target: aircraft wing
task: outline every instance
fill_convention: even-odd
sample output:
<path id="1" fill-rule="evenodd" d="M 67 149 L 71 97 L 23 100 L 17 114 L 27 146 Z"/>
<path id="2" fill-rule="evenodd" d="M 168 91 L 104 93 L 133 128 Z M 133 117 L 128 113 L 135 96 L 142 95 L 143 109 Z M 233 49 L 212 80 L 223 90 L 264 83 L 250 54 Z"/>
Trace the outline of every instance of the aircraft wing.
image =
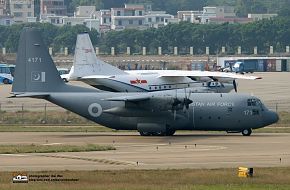
<path id="1" fill-rule="evenodd" d="M 104 99 L 102 100 L 111 101 L 116 101 L 131 102 L 137 102 L 144 101 L 148 100 L 154 96 L 152 95 L 149 94 L 149 93 L 145 93 L 143 94 L 128 96 L 124 96 L 109 98 Z"/>
<path id="2" fill-rule="evenodd" d="M 205 77 L 214 78 L 218 80 L 220 78 L 226 78 L 237 79 L 241 79 L 252 80 L 261 79 L 261 77 L 238 74 L 230 73 L 219 72 L 203 71 L 196 71 L 170 70 L 161 70 L 163 71 L 159 71 L 159 73 L 158 78 L 165 77 L 181 77 L 179 76 L 188 77 L 193 77 L 191 78 L 198 77 Z"/>

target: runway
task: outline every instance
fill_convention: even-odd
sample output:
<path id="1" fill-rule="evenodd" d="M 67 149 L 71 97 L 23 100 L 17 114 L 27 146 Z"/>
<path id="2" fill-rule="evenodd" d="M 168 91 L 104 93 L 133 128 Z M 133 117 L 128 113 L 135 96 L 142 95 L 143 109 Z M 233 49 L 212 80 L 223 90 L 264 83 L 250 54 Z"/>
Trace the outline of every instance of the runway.
<path id="1" fill-rule="evenodd" d="M 131 169 L 167 169 L 196 168 L 223 168 L 243 166 L 252 167 L 277 167 L 290 166 L 290 134 L 273 134 L 255 133 L 249 137 L 245 137 L 238 134 L 228 134 L 221 132 L 217 133 L 197 132 L 183 132 L 171 137 L 141 137 L 137 132 L 85 133 L 69 133 L 65 132 L 59 133 L 53 132 L 49 133 L 33 132 L 15 132 L 13 133 L 5 132 L 0 134 L 0 144 L 49 144 L 75 144 L 79 145 L 89 143 L 111 145 L 115 146 L 118 150 L 108 151 L 59 153 L 17 154 L 12 155 L 4 154 L 0 154 L 0 165 L 1 171 L 32 171 L 55 170 L 108 170 Z"/>

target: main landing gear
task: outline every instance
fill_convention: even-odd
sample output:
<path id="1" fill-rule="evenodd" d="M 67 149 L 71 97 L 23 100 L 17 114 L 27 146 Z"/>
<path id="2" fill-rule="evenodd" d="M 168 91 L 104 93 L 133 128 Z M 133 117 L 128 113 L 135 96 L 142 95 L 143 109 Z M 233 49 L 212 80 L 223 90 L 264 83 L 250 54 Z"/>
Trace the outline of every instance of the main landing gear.
<path id="1" fill-rule="evenodd" d="M 157 132 L 151 132 L 139 131 L 140 135 L 143 136 L 173 136 L 175 132 L 175 130 L 171 129 L 167 129 L 166 132 L 161 132 L 155 131 Z"/>
<path id="2" fill-rule="evenodd" d="M 245 129 L 241 131 L 243 136 L 250 136 L 252 132 L 252 129 Z"/>

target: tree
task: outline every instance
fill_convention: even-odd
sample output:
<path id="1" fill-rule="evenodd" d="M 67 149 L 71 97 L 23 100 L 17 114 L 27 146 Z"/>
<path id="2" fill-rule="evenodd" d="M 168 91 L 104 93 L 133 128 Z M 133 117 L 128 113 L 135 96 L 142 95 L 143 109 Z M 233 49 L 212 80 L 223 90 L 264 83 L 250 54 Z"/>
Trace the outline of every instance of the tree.
<path id="1" fill-rule="evenodd" d="M 278 13 L 278 16 L 283 17 L 289 17 L 290 15 L 290 7 L 289 6 L 285 6 L 287 7 L 284 7 L 281 9 L 280 10 Z"/>

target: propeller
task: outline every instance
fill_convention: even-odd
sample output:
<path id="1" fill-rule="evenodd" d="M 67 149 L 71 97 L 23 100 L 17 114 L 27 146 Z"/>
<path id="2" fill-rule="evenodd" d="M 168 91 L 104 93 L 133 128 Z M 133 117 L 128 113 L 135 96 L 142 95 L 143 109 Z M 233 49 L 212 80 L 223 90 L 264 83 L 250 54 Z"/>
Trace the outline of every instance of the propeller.
<path id="1" fill-rule="evenodd" d="M 189 94 L 187 98 L 186 88 L 184 89 L 185 93 L 185 97 L 183 101 L 183 110 L 187 109 L 188 111 L 189 107 L 189 103 L 190 105 L 193 101 L 189 99 L 191 95 L 191 91 L 190 90 Z"/>
<path id="2" fill-rule="evenodd" d="M 237 84 L 235 79 L 234 78 L 233 83 L 234 89 L 237 94 Z"/>
<path id="3" fill-rule="evenodd" d="M 177 97 L 177 91 L 176 89 L 176 94 L 174 99 L 173 100 L 172 107 L 172 111 L 174 114 L 174 121 L 176 118 L 176 114 L 177 106 L 182 103 Z"/>
<path id="4" fill-rule="evenodd" d="M 172 107 L 172 111 L 174 115 L 174 121 L 176 118 L 176 114 L 177 110 L 178 110 L 182 107 L 184 112 L 187 111 L 189 117 L 189 113 L 188 111 L 189 107 L 189 105 L 193 102 L 190 98 L 191 94 L 191 90 L 188 95 L 187 97 L 186 87 L 184 90 L 185 92 L 185 96 L 183 100 L 184 101 L 179 100 L 177 97 L 177 92 L 176 90 L 176 95 L 174 99 L 173 100 Z M 180 104 L 181 106 L 179 106 Z"/>
<path id="5" fill-rule="evenodd" d="M 187 111 L 187 115 L 189 119 L 189 113 L 188 108 L 189 110 L 189 105 L 193 102 L 190 98 L 191 94 L 191 90 L 190 90 L 187 98 L 186 87 L 185 90 L 185 97 L 183 103 L 183 110 L 184 112 Z"/>

